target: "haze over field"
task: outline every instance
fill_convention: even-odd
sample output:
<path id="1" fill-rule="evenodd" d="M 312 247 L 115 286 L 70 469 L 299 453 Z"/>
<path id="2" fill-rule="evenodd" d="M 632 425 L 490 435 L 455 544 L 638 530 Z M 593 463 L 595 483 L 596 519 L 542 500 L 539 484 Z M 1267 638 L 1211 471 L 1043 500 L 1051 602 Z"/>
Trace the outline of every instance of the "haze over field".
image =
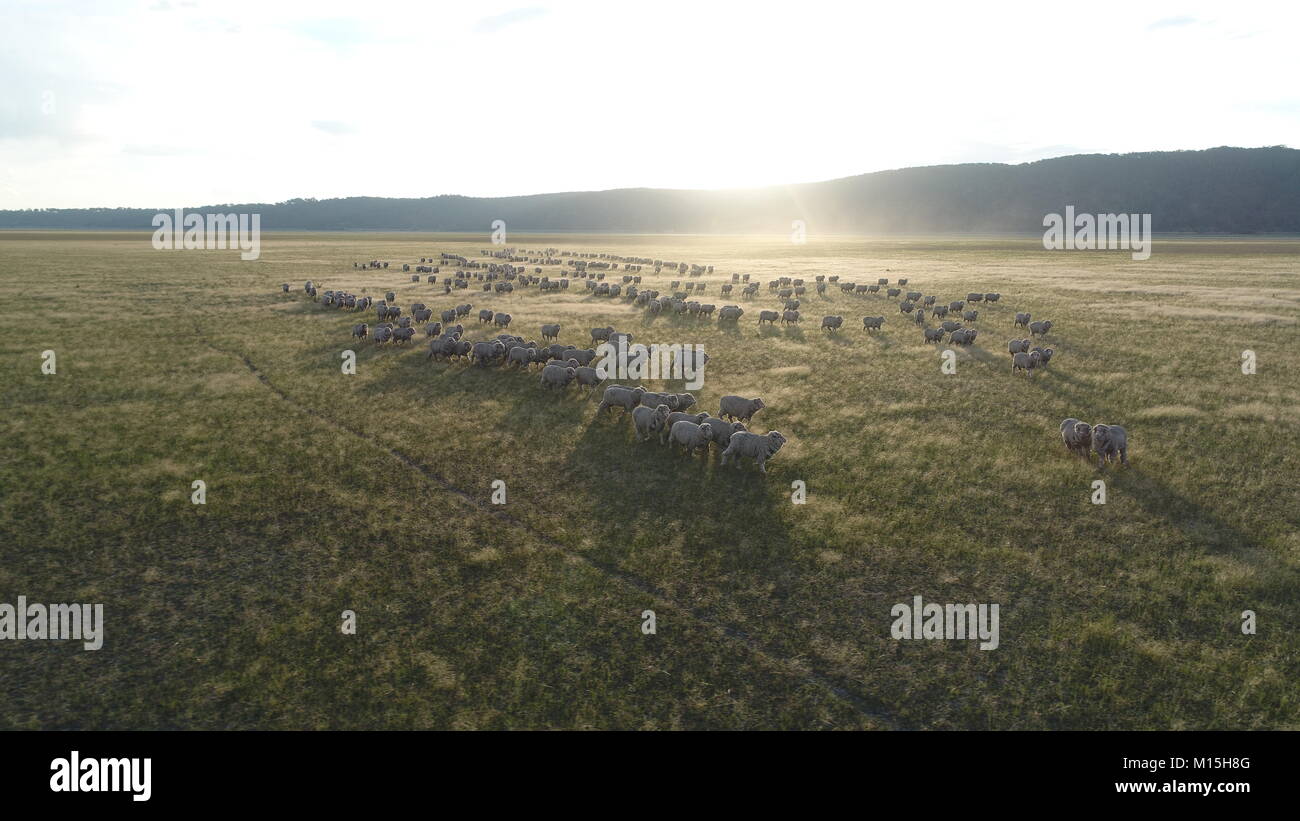
<path id="1" fill-rule="evenodd" d="M 1096 2 L 1083 7 L 1028 2 L 907 4 L 667 2 L 648 8 L 590 0 L 525 3 L 276 2 L 189 0 L 105 0 L 101 2 L 10 0 L 1 6 L 0 208 L 161 207 L 339 197 L 497 196 L 624 188 L 711 189 L 803 183 L 903 167 L 972 162 L 1016 163 L 1073 154 L 1300 144 L 1300 98 L 1296 91 L 1298 7 L 1280 3 Z"/>

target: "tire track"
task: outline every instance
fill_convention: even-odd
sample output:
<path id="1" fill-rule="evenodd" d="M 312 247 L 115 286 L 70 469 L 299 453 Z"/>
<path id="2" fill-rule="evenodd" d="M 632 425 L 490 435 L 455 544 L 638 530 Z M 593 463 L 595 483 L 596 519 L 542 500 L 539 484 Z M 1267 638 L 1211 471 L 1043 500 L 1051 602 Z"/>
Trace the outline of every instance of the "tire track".
<path id="1" fill-rule="evenodd" d="M 879 700 L 866 698 L 851 691 L 836 673 L 814 669 L 806 661 L 788 658 L 766 647 L 761 641 L 740 628 L 720 620 L 708 612 L 673 600 L 662 590 L 648 581 L 617 566 L 571 550 L 542 531 L 496 506 L 487 505 L 475 495 L 453 484 L 426 465 L 359 428 L 331 417 L 295 399 L 278 386 L 244 354 L 223 348 L 213 343 L 196 322 L 195 332 L 207 347 L 221 354 L 237 359 L 272 393 L 296 410 L 328 426 L 345 432 L 386 453 L 478 513 L 489 516 L 531 535 L 543 545 L 569 559 L 579 561 L 602 574 L 656 600 L 671 610 L 684 613 L 723 638 L 740 644 L 768 665 L 797 676 L 849 705 L 861 716 L 887 729 L 909 729 Z"/>

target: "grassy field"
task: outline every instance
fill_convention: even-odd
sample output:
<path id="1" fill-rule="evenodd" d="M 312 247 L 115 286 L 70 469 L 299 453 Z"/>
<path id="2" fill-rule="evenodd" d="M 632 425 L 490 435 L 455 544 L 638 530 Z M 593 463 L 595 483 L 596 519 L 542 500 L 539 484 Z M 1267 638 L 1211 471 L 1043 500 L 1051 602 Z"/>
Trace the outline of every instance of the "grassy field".
<path id="1" fill-rule="evenodd" d="M 646 314 L 623 301 L 530 289 L 504 298 L 410 282 L 399 265 L 446 251 L 477 257 L 488 237 L 416 235 L 266 235 L 257 262 L 230 251 L 154 252 L 146 234 L 0 234 L 0 323 L 5 431 L 0 471 L 0 601 L 104 602 L 105 647 L 92 653 L 71 642 L 0 642 L 0 728 L 780 728 L 1159 729 L 1300 728 L 1300 374 L 1294 349 L 1300 316 L 1300 241 L 1164 241 L 1144 263 L 1123 253 L 1045 252 L 1037 241 L 920 239 L 891 241 L 631 236 L 512 237 L 512 244 L 640 255 L 714 265 L 707 300 L 733 271 L 765 283 L 738 326 Z M 426 361 L 423 342 L 406 350 L 350 341 L 351 314 L 314 304 L 301 293 L 303 281 L 443 308 L 465 301 L 513 314 L 513 331 L 535 339 L 542 322 L 562 322 L 561 342 L 586 345 L 589 327 L 610 324 L 643 342 L 702 343 L 712 358 L 697 396 L 710 412 L 725 393 L 765 398 L 752 429 L 781 431 L 790 440 L 762 474 L 634 441 L 629 420 L 594 417 L 596 401 L 541 390 L 537 376 Z M 959 351 L 956 375 L 942 375 L 940 355 L 884 296 L 805 298 L 803 328 L 757 330 L 757 310 L 774 306 L 766 280 L 823 273 L 861 282 L 908 276 L 911 288 L 957 300 L 971 290 L 1002 292 L 1000 304 L 981 307 L 979 342 Z M 1000 603 L 1000 648 L 987 652 L 968 641 L 894 641 L 890 607 L 918 595 L 931 602 Z M 1056 431 L 1066 416 L 1127 427 L 1131 467 L 1101 470 L 1067 455 Z M 1011 374 L 1006 347 L 1016 310 L 1054 320 L 1052 365 L 1032 378 Z M 821 314 L 844 314 L 846 329 L 833 339 L 817 329 Z M 861 316 L 885 314 L 884 333 L 864 335 Z M 357 349 L 358 374 L 342 375 L 340 351 Z M 391 260 L 388 271 L 354 271 L 353 260 Z M 1107 505 L 1090 503 L 1095 478 L 1108 482 Z M 193 480 L 207 482 L 207 505 L 190 504 Z M 40 374 L 44 349 L 57 352 L 57 375 Z M 357 635 L 341 634 L 340 613 L 357 612 Z M 1242 635 L 1241 611 L 1256 611 L 1258 633 Z M 657 635 L 641 633 L 644 609 L 656 611 Z M 1257 353 L 1258 373 L 1240 373 L 1245 349 Z M 791 503 L 793 481 L 807 482 L 807 504 Z M 505 506 L 489 501 L 495 479 L 507 485 Z M 467 339 L 494 336 L 469 317 Z M 669 277 L 648 275 L 644 285 L 667 292 Z"/>

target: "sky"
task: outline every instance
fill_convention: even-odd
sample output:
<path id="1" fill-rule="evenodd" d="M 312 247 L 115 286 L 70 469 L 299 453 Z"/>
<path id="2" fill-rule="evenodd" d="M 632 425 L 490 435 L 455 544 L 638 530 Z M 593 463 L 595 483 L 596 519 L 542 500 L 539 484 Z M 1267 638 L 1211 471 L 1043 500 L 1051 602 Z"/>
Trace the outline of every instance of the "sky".
<path id="1" fill-rule="evenodd" d="M 153 208 L 348 196 L 505 195 L 631 187 L 736 188 L 821 180 L 892 168 L 966 162 L 1017 163 L 1070 154 L 1300 144 L 1300 4 L 1280 2 L 900 2 L 745 2 L 511 1 L 339 2 L 332 0 L 0 0 L 0 208 L 127 206 Z"/>

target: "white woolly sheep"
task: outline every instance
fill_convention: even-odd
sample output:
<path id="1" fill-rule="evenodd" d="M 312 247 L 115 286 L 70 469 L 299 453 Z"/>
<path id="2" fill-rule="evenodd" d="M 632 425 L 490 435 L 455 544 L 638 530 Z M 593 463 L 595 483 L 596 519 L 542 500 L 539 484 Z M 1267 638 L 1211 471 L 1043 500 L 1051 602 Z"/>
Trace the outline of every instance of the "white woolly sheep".
<path id="1" fill-rule="evenodd" d="M 671 428 L 668 444 L 670 448 L 677 443 L 685 446 L 688 457 L 693 456 L 696 450 L 702 448 L 707 452 L 709 443 L 713 440 L 713 433 L 711 427 L 707 422 L 699 424 L 686 420 L 676 422 Z"/>
<path id="2" fill-rule="evenodd" d="M 1072 454 L 1087 458 L 1092 442 L 1092 430 L 1090 425 L 1074 418 L 1067 418 L 1060 424 L 1060 432 L 1064 444 Z"/>
<path id="3" fill-rule="evenodd" d="M 748 399 L 740 396 L 731 395 L 721 397 L 719 417 L 725 419 L 729 417 L 748 423 L 754 415 L 766 406 L 761 398 Z"/>
<path id="4" fill-rule="evenodd" d="M 1092 430 L 1092 448 L 1099 458 L 1098 468 L 1103 468 L 1107 462 L 1117 460 L 1123 465 L 1127 466 L 1127 436 L 1124 428 L 1117 425 L 1097 424 Z"/>
<path id="5" fill-rule="evenodd" d="M 659 430 L 664 424 L 670 413 L 668 405 L 661 404 L 654 407 L 642 406 L 633 409 L 632 414 L 635 433 L 640 441 L 645 441 L 649 439 L 651 434 Z"/>
<path id="6" fill-rule="evenodd" d="M 733 433 L 721 457 L 721 464 L 725 465 L 728 459 L 733 459 L 739 469 L 740 458 L 746 457 L 755 459 L 762 473 L 766 473 L 765 462 L 777 453 L 787 440 L 783 435 L 775 431 L 770 431 L 766 434 L 760 434 L 743 431 Z"/>

